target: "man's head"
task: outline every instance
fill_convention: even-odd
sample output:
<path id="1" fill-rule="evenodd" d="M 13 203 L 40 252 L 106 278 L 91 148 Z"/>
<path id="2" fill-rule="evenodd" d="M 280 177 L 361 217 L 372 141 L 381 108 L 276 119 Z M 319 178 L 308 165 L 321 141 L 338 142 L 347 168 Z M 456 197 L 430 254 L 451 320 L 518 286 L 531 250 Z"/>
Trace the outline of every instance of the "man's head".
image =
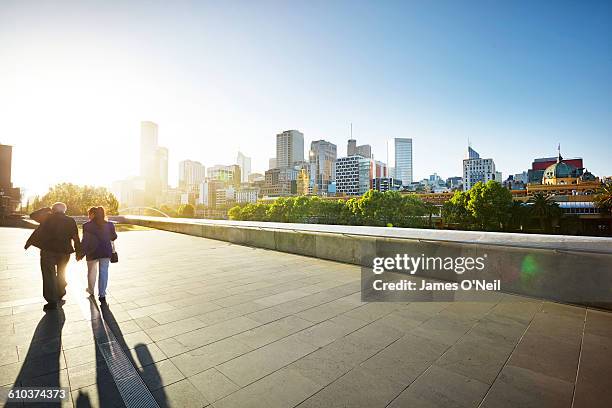
<path id="1" fill-rule="evenodd" d="M 51 208 L 53 213 L 60 213 L 65 214 L 67 208 L 66 204 L 65 204 L 61 202 L 57 202 L 53 204 Z"/>

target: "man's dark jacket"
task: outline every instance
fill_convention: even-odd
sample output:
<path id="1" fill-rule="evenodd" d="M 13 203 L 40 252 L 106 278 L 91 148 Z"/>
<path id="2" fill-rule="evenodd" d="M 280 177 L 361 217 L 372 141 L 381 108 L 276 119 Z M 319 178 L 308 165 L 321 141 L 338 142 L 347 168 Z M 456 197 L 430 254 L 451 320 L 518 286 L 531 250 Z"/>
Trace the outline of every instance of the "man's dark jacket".
<path id="1" fill-rule="evenodd" d="M 75 248 L 73 248 L 72 243 L 73 237 L 78 237 L 74 240 L 77 252 L 81 252 L 80 243 L 78 236 L 78 230 L 75 220 L 61 213 L 53 213 L 47 217 L 31 235 L 26 244 L 26 249 L 31 245 L 35 246 L 41 249 L 58 253 L 69 254 L 75 252 Z"/>

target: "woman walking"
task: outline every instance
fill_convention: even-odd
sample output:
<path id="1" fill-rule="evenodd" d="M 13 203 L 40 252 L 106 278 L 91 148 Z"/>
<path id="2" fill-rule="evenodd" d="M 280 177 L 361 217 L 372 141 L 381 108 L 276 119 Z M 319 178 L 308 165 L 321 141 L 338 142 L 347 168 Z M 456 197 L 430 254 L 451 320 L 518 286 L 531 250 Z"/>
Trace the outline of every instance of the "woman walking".
<path id="1" fill-rule="evenodd" d="M 106 220 L 105 211 L 103 207 L 91 207 L 88 212 L 90 221 L 86 222 L 83 226 L 83 251 L 85 252 L 88 269 L 88 288 L 85 290 L 93 297 L 96 280 L 96 275 L 98 275 L 98 293 L 100 303 L 106 303 L 106 290 L 108 282 L 108 270 L 113 250 L 114 242 L 117 237 L 116 231 L 113 223 Z"/>

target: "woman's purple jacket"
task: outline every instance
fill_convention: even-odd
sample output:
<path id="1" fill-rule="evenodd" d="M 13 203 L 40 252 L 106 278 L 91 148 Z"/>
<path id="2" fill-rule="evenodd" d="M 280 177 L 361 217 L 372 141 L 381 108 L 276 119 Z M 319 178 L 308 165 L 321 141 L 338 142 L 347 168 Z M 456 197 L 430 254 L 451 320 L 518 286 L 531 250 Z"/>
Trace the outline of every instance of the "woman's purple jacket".
<path id="1" fill-rule="evenodd" d="M 82 247 L 88 261 L 103 258 L 110 258 L 112 253 L 112 248 L 111 241 L 114 241 L 117 237 L 116 231 L 113 223 L 108 221 L 103 225 L 99 225 L 93 221 L 89 221 L 83 224 L 83 234 Z"/>

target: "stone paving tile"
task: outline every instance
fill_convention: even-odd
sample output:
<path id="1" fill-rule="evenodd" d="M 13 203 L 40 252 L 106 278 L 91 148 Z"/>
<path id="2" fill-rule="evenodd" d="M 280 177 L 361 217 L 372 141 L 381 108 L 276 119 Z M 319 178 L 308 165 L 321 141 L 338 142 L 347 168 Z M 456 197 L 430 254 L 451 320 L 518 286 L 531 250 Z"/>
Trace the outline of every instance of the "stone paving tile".
<path id="1" fill-rule="evenodd" d="M 255 328 L 238 334 L 232 337 L 234 339 L 249 346 L 254 349 L 261 347 L 295 333 L 313 325 L 313 323 L 295 316 L 290 316 L 259 326 Z"/>
<path id="2" fill-rule="evenodd" d="M 200 320 L 194 317 L 191 317 L 184 319 L 146 329 L 144 331 L 149 337 L 155 341 L 157 341 L 176 336 L 177 335 L 193 331 L 206 326 L 206 324 Z"/>
<path id="3" fill-rule="evenodd" d="M 218 365 L 254 350 L 251 347 L 230 337 L 226 339 L 171 357 L 171 361 L 187 376 L 191 376 L 198 373 Z"/>
<path id="4" fill-rule="evenodd" d="M 298 406 L 301 408 L 314 407 L 335 407 L 339 408 L 344 407 L 372 407 L 376 406 L 383 407 L 393 400 L 405 387 L 405 386 L 392 380 L 387 377 L 382 377 L 364 367 L 359 367 L 351 371 L 306 400 Z"/>
<path id="5" fill-rule="evenodd" d="M 523 368 L 508 365 L 502 371 L 481 405 L 484 408 L 513 408 L 517 407 L 532 408 L 559 408 L 570 407 L 572 403 L 572 395 L 574 384 Z"/>
<path id="6" fill-rule="evenodd" d="M 208 402 L 212 403 L 233 393 L 241 389 L 239 386 L 235 384 L 220 372 L 213 368 L 212 368 L 190 377 L 189 380 L 200 393 L 202 393 Z"/>
<path id="7" fill-rule="evenodd" d="M 256 380 L 265 376 L 291 363 L 316 350 L 317 347 L 301 341 L 294 336 L 290 336 L 245 354 L 234 359 L 219 365 L 216 368 L 235 383 L 241 386 L 245 386 Z"/>
<path id="8" fill-rule="evenodd" d="M 186 408 L 200 408 L 208 406 L 209 402 L 201 392 L 188 380 L 184 379 L 161 388 L 153 392 L 153 395 L 161 408 L 179 407 Z"/>
<path id="9" fill-rule="evenodd" d="M 285 368 L 275 372 L 247 386 L 232 394 L 213 403 L 213 408 L 276 408 L 293 407 L 316 392 L 321 388 L 317 383 L 303 376 L 295 370 L 289 368 Z"/>
<path id="10" fill-rule="evenodd" d="M 140 374 L 143 380 L 149 389 L 149 390 L 154 391 L 184 379 L 186 378 L 175 365 L 169 360 L 165 360 L 144 367 L 140 370 Z"/>
<path id="11" fill-rule="evenodd" d="M 468 408 L 477 407 L 488 390 L 489 386 L 486 384 L 462 375 L 434 366 L 432 366 L 420 377 L 393 400 L 389 407 L 394 408 L 406 407 L 435 408 L 443 407 L 452 408 Z"/>

